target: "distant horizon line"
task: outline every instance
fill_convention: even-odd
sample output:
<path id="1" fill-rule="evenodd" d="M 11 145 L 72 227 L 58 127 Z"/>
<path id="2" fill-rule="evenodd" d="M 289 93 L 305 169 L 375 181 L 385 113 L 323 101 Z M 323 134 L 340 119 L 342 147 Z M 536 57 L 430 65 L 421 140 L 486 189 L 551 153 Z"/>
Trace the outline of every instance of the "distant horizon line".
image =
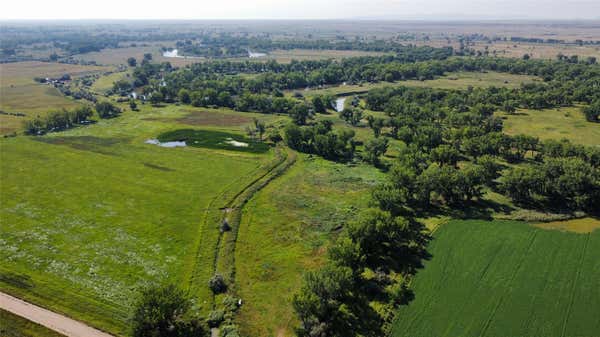
<path id="1" fill-rule="evenodd" d="M 375 21 L 398 22 L 425 22 L 448 23 L 456 22 L 479 23 L 483 22 L 492 23 L 496 22 L 501 23 L 512 22 L 516 23 L 539 22 L 600 22 L 600 17 L 594 18 L 495 18 L 435 18 L 431 17 L 415 18 L 366 17 L 350 17 L 348 18 L 246 18 L 15 18 L 0 18 L 0 22 L 50 22 L 67 21 L 90 22 L 99 21 L 104 22 L 111 21 L 115 22 L 122 21 L 132 21 L 141 22 L 146 21 L 150 22 L 169 21 L 179 21 L 183 22 L 196 21 L 270 21 L 276 22 L 295 21 Z"/>

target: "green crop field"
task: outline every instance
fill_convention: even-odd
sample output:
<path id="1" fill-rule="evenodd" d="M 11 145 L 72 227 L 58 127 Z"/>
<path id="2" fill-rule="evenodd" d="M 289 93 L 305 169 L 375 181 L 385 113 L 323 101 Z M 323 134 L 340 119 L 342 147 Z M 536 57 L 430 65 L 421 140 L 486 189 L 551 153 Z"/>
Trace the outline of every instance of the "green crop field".
<path id="1" fill-rule="evenodd" d="M 365 165 L 353 167 L 299 154 L 296 164 L 281 177 L 272 182 L 252 199 L 244 209 L 236 250 L 236 280 L 239 294 L 244 300 L 239 320 L 243 333 L 249 336 L 290 336 L 296 323 L 291 304 L 291 298 L 301 285 L 301 276 L 304 271 L 318 267 L 324 260 L 324 255 L 330 238 L 355 216 L 369 198 L 368 189 L 383 179 L 384 174 L 372 167 Z"/>
<path id="2" fill-rule="evenodd" d="M 559 139 L 566 138 L 576 143 L 599 146 L 600 144 L 600 128 L 597 124 L 586 121 L 580 107 L 567 107 L 558 109 L 532 110 L 519 110 L 517 114 L 509 115 L 500 113 L 499 115 L 504 117 L 504 131 L 510 135 L 521 134 L 525 134 L 537 137 L 543 140 L 552 139 Z"/>
<path id="3" fill-rule="evenodd" d="M 64 336 L 44 327 L 39 325 L 6 311 L 0 309 L 0 336 L 5 337 L 62 337 Z"/>
<path id="4" fill-rule="evenodd" d="M 176 120 L 189 114 L 184 107 L 153 108 L 144 105 L 140 112 L 127 112 L 118 118 L 100 121 L 96 124 L 39 137 L 20 137 L 0 139 L 1 162 L 0 257 L 0 289 L 48 308 L 71 316 L 118 335 L 124 335 L 136 289 L 149 282 L 174 281 L 198 296 L 200 307 L 208 311 L 207 282 L 213 271 L 196 265 L 212 266 L 196 260 L 197 252 L 201 251 L 200 259 L 214 260 L 214 242 L 198 240 L 218 234 L 217 224 L 205 221 L 205 217 L 227 201 L 225 195 L 235 193 L 260 173 L 262 164 L 271 161 L 273 151 L 261 154 L 191 147 L 181 148 L 165 148 L 144 141 L 182 126 Z M 227 128 L 229 132 L 240 132 L 243 127 L 234 125 Z"/>
<path id="5" fill-rule="evenodd" d="M 433 258 L 417 276 L 413 283 L 416 299 L 398 311 L 392 336 L 596 336 L 600 328 L 600 298 L 598 258 L 600 254 L 600 230 L 589 233 L 577 233 L 542 229 L 520 222 L 471 220 L 467 221 L 452 221 L 438 229 L 430 248 Z"/>

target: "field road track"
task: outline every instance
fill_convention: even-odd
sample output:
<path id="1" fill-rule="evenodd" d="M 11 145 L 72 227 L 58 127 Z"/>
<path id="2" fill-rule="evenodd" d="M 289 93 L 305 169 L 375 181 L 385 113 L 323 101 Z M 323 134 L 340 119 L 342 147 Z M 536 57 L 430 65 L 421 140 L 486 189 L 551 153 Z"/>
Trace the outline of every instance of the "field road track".
<path id="1" fill-rule="evenodd" d="M 0 292 L 0 308 L 50 329 L 69 337 L 114 337 L 111 335 L 91 327 L 83 323 L 32 304 L 4 293 Z"/>

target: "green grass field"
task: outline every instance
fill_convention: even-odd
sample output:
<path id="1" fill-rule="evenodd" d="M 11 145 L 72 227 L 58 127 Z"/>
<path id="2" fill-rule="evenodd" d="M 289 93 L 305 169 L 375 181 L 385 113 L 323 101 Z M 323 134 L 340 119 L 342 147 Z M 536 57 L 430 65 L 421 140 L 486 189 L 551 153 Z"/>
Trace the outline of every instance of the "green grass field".
<path id="1" fill-rule="evenodd" d="M 353 167 L 299 154 L 296 164 L 282 176 L 273 181 L 247 204 L 243 212 L 236 250 L 236 273 L 237 291 L 244 301 L 239 318 L 243 334 L 249 336 L 292 336 L 292 327 L 296 324 L 291 302 L 292 295 L 299 289 L 302 274 L 308 269 L 317 268 L 325 259 L 324 255 L 330 238 L 338 232 L 365 204 L 369 197 L 368 190 L 385 176 L 373 167 L 362 165 Z"/>
<path id="2" fill-rule="evenodd" d="M 100 94 L 103 94 L 112 89 L 114 82 L 124 79 L 127 79 L 130 73 L 128 71 L 124 72 L 116 72 L 101 76 L 96 80 L 94 82 L 90 88 L 93 91 Z"/>
<path id="3" fill-rule="evenodd" d="M 539 110 L 519 110 L 518 114 L 510 115 L 499 113 L 499 115 L 505 118 L 504 123 L 504 131 L 509 134 L 513 135 L 518 134 L 525 134 L 538 137 L 543 140 L 552 139 L 560 139 L 565 138 L 579 144 L 600 146 L 600 126 L 596 123 L 587 122 L 581 110 L 581 107 L 565 107 L 567 108 Z"/>
<path id="4" fill-rule="evenodd" d="M 600 330 L 600 297 L 598 259 L 600 255 L 600 231 L 582 234 L 537 228 L 521 222 L 471 220 L 467 221 L 452 221 L 440 227 L 429 249 L 433 257 L 419 273 L 413 283 L 416 299 L 398 312 L 392 336 L 596 336 Z"/>
<path id="5" fill-rule="evenodd" d="M 11 313 L 0 309 L 0 336 L 5 337 L 64 337 L 64 336 L 37 324 L 36 324 Z"/>
<path id="6" fill-rule="evenodd" d="M 176 120 L 187 115 L 189 107 L 152 108 L 146 105 L 138 112 L 126 112 L 123 116 L 88 126 L 40 137 L 17 137 L 0 139 L 1 162 L 0 259 L 0 289 L 53 310 L 67 314 L 118 335 L 126 334 L 132 301 L 138 288 L 149 282 L 172 281 L 191 291 L 204 311 L 209 310 L 212 298 L 208 296 L 207 282 L 213 272 L 210 263 L 204 264 L 202 260 L 214 261 L 214 242 L 208 239 L 218 234 L 218 224 L 203 220 L 212 212 L 218 212 L 227 197 L 248 184 L 260 171 L 263 164 L 272 160 L 272 151 L 262 154 L 192 147 L 180 148 L 165 148 L 145 143 L 146 139 L 155 138 L 163 132 L 182 128 Z M 238 134 L 244 127 L 236 125 L 226 128 L 214 126 Z"/>

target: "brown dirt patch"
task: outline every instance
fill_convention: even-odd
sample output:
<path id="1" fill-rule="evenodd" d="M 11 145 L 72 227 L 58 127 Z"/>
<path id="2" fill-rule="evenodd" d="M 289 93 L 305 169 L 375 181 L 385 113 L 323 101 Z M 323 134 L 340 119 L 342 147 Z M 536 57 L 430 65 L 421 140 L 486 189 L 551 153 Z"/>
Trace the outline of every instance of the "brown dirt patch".
<path id="1" fill-rule="evenodd" d="M 145 118 L 145 120 L 169 122 L 175 121 L 182 124 L 198 126 L 218 126 L 220 127 L 237 126 L 243 125 L 252 122 L 252 118 L 250 117 L 240 115 L 231 113 L 227 113 L 203 110 L 183 110 L 189 113 L 183 117 L 175 119 L 165 118 Z"/>
<path id="2" fill-rule="evenodd" d="M 177 121 L 183 124 L 196 125 L 230 126 L 236 126 L 246 124 L 252 121 L 252 118 L 233 114 L 227 114 L 219 112 L 190 110 L 187 116 L 177 119 Z"/>

